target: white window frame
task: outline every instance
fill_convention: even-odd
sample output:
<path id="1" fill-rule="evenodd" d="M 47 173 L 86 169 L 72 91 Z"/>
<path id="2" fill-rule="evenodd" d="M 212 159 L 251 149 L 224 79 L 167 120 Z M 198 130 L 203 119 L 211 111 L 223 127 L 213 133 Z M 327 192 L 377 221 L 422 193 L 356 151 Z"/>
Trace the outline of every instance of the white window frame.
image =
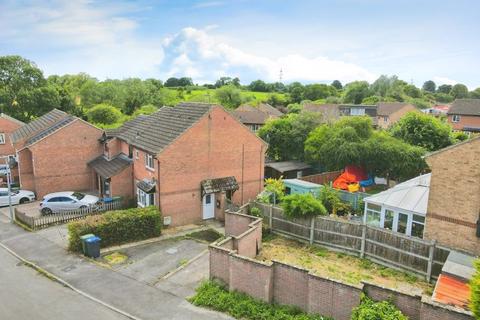
<path id="1" fill-rule="evenodd" d="M 155 198 L 154 193 L 147 193 L 142 190 L 139 188 L 137 188 L 137 205 L 140 207 L 145 207 L 153 205 L 155 205 Z"/>
<path id="2" fill-rule="evenodd" d="M 155 170 L 154 165 L 154 159 L 153 155 L 146 153 L 145 154 L 145 166 L 146 168 L 151 170 Z"/>
<path id="3" fill-rule="evenodd" d="M 2 145 L 6 144 L 6 134 L 4 133 L 0 133 L 0 145 Z"/>
<path id="4" fill-rule="evenodd" d="M 138 161 L 139 157 L 139 151 L 137 150 L 135 150 L 135 157 Z"/>
<path id="5" fill-rule="evenodd" d="M 350 115 L 353 116 L 363 116 L 367 113 L 364 112 L 366 112 L 365 108 L 351 108 L 350 111 Z"/>
<path id="6" fill-rule="evenodd" d="M 461 116 L 459 115 L 454 114 L 453 116 L 452 114 L 452 122 L 456 123 L 460 122 L 461 118 Z"/>

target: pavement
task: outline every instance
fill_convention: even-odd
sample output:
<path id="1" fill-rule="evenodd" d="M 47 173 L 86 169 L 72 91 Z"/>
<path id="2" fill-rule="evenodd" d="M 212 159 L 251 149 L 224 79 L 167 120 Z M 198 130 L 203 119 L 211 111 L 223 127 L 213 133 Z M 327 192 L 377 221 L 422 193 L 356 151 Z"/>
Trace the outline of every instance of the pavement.
<path id="1" fill-rule="evenodd" d="M 166 272 L 173 265 L 179 265 L 174 254 L 165 253 L 172 245 L 167 243 L 163 248 L 164 252 L 158 254 L 151 249 L 139 250 L 137 255 L 139 258 L 143 255 L 144 259 L 138 259 L 145 266 L 143 274 L 141 269 L 134 266 L 116 269 L 103 268 L 98 263 L 74 254 L 68 253 L 64 248 L 54 241 L 37 233 L 28 232 L 17 226 L 8 222 L 8 218 L 0 213 L 0 244 L 62 280 L 83 294 L 114 308 L 118 309 L 139 319 L 233 319 L 226 315 L 194 306 L 184 299 L 187 295 L 191 295 L 198 280 L 208 276 L 208 253 L 189 264 L 184 268 L 165 279 L 156 282 L 152 281 Z M 186 248 L 193 243 L 187 243 L 177 246 L 177 252 L 182 251 L 189 257 L 204 248 L 200 245 L 191 250 Z M 85 317 L 88 312 L 86 308 L 82 313 Z M 168 268 L 163 269 L 164 264 L 169 264 Z M 4 317 L 0 308 L 0 319 Z M 64 319 L 61 317 L 53 317 L 50 319 Z"/>
<path id="2" fill-rule="evenodd" d="M 68 320 L 82 320 L 86 319 L 84 311 L 88 310 L 89 319 L 115 320 L 127 320 L 128 318 L 101 305 L 47 278 L 33 269 L 27 266 L 4 249 L 0 247 L 0 288 L 0 319 L 30 320 L 32 319 L 43 320 L 61 319 Z"/>

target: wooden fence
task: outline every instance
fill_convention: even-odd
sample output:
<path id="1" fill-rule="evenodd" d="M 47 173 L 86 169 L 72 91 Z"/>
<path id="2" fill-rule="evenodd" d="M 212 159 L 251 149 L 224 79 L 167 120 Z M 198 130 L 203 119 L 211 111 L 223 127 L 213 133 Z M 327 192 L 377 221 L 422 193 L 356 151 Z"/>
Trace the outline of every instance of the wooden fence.
<path id="1" fill-rule="evenodd" d="M 305 176 L 298 178 L 301 180 L 310 182 L 323 185 L 325 184 L 329 184 L 339 177 L 342 173 L 344 171 L 341 170 L 337 171 L 325 172 L 323 173 Z"/>
<path id="2" fill-rule="evenodd" d="M 362 223 L 325 217 L 318 217 L 311 219 L 288 219 L 283 216 L 283 209 L 262 203 L 254 202 L 249 205 L 260 209 L 263 214 L 264 222 L 273 232 L 323 246 L 357 255 L 362 258 L 367 258 L 382 265 L 408 271 L 424 277 L 429 281 L 438 277 L 450 251 L 448 249 L 437 246 L 435 242 L 407 236 L 384 229 L 369 226 Z"/>
<path id="3" fill-rule="evenodd" d="M 48 215 L 34 216 L 30 216 L 20 210 L 16 207 L 14 211 L 15 213 L 15 219 L 26 225 L 34 230 L 45 228 L 52 225 L 65 223 L 70 221 L 77 220 L 84 218 L 87 216 L 100 214 L 107 211 L 122 209 L 124 206 L 123 200 L 120 199 L 105 203 L 82 209 L 64 211 Z"/>

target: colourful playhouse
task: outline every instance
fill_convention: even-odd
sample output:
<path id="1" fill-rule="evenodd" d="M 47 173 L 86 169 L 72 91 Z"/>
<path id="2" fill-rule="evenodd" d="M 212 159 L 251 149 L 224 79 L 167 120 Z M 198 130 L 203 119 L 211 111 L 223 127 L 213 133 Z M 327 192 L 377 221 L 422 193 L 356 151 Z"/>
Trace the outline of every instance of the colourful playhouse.
<path id="1" fill-rule="evenodd" d="M 367 187 L 373 185 L 374 181 L 372 177 L 368 175 L 364 169 L 358 166 L 351 165 L 346 167 L 344 171 L 333 183 L 333 188 L 337 189 L 346 190 L 350 192 L 355 192 L 359 191 L 360 187 Z"/>

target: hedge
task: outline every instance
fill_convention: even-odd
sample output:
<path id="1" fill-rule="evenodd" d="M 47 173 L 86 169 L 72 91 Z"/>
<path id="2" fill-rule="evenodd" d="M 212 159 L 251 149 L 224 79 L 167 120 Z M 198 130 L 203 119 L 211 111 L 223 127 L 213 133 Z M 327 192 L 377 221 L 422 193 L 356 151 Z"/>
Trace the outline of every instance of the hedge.
<path id="1" fill-rule="evenodd" d="M 157 207 L 152 206 L 144 208 L 137 208 L 122 210 L 110 211 L 100 215 L 94 216 L 90 216 L 82 220 L 72 222 L 68 224 L 69 243 L 69 250 L 80 252 L 82 248 L 80 236 L 91 233 L 101 238 L 101 247 L 108 247 L 114 245 L 156 237 L 161 234 L 161 214 Z"/>

